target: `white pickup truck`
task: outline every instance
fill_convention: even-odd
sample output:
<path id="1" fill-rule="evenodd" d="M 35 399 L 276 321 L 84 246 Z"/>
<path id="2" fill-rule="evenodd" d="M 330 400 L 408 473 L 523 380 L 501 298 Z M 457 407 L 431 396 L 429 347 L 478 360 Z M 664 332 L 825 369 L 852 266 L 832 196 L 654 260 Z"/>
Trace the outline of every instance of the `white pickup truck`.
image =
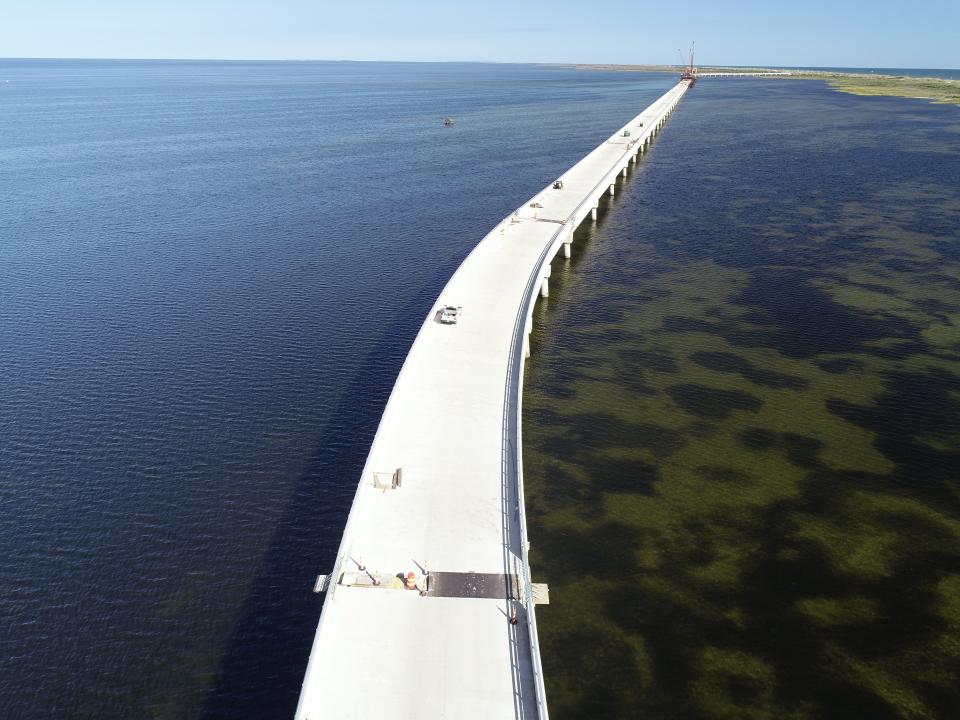
<path id="1" fill-rule="evenodd" d="M 462 311 L 462 307 L 460 306 L 444 305 L 440 310 L 439 321 L 444 324 L 456 324 Z"/>

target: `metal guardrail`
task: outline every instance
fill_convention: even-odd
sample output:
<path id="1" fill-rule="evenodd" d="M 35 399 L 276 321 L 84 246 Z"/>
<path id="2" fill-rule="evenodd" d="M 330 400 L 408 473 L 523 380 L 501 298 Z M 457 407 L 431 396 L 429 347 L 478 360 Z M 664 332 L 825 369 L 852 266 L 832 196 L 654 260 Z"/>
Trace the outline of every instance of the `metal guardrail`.
<path id="1" fill-rule="evenodd" d="M 636 143 L 628 143 L 624 152 L 558 228 L 541 254 L 526 284 L 524 298 L 515 320 L 513 341 L 510 353 L 506 386 L 508 397 L 513 393 L 516 410 L 514 432 L 509 431 L 509 422 L 504 425 L 505 445 L 514 445 L 515 472 L 518 499 L 521 554 L 523 569 L 524 600 L 536 697 L 538 720 L 549 720 L 534 603 L 529 557 L 530 544 L 526 519 L 522 453 L 522 409 L 524 357 L 523 347 L 528 324 L 531 320 L 538 295 L 539 286 L 545 268 L 555 256 L 565 236 L 573 232 L 578 225 L 577 216 L 589 202 L 591 206 L 604 193 L 602 189 L 615 181 L 624 158 L 632 153 Z M 672 100 L 654 118 L 658 123 L 677 103 Z M 652 136 L 652 128 L 638 138 L 638 142 Z M 503 222 L 509 222 L 511 215 Z M 683 96 L 681 92 L 676 100 Z"/>
<path id="2" fill-rule="evenodd" d="M 526 518 L 522 454 L 522 414 L 523 372 L 525 361 L 523 347 L 526 334 L 527 318 L 534 306 L 544 263 L 552 259 L 557 239 L 566 231 L 567 223 L 561 224 L 540 256 L 534 272 L 530 275 L 524 293 L 524 301 L 519 309 L 514 326 L 514 334 L 508 366 L 507 387 L 508 395 L 513 395 L 513 403 L 516 408 L 515 427 L 511 434 L 508 422 L 504 427 L 506 443 L 514 444 L 514 471 L 516 479 L 519 515 L 521 558 L 523 566 L 524 606 L 526 613 L 538 719 L 548 720 L 549 716 L 547 707 L 543 674 L 540 655 L 529 559 L 529 539 Z M 509 413 L 509 406 L 504 410 Z"/>

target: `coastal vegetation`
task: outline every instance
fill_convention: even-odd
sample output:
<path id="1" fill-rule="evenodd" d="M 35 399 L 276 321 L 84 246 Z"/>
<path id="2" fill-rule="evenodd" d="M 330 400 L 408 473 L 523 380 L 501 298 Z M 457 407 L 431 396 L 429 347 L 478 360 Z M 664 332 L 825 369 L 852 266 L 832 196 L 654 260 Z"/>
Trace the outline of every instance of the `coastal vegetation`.
<path id="1" fill-rule="evenodd" d="M 858 95 L 893 96 L 928 99 L 934 102 L 960 105 L 960 81 L 940 78 L 860 74 L 830 73 L 827 81 L 830 86 L 841 91 Z"/>

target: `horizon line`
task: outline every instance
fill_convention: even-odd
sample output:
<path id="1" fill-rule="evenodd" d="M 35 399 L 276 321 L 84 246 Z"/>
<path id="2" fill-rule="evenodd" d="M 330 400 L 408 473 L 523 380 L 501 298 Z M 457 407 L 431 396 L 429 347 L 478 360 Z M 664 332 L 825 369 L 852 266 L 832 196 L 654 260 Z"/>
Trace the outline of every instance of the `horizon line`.
<path id="1" fill-rule="evenodd" d="M 229 58 L 199 57 L 169 57 L 165 58 L 153 57 L 38 56 L 1 56 L 0 61 L 19 60 L 64 60 L 109 61 L 170 62 L 219 62 L 230 63 L 253 62 L 288 63 L 334 62 L 339 63 L 385 63 L 408 64 L 466 64 L 564 66 L 580 65 L 622 67 L 683 67 L 678 64 L 649 63 L 639 62 L 630 63 L 614 62 L 530 61 L 526 62 L 485 60 L 392 60 L 317 58 Z M 960 71 L 960 68 L 888 66 L 796 65 L 742 64 L 708 63 L 697 67 L 765 68 L 778 69 L 856 69 L 879 70 L 937 70 Z"/>

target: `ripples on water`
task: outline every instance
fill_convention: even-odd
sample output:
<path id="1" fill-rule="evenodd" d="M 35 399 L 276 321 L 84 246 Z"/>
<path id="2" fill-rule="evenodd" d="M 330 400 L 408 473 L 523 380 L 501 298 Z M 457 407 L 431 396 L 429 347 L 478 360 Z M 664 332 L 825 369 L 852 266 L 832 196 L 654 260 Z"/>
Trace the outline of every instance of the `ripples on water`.
<path id="1" fill-rule="evenodd" d="M 463 256 L 495 223 L 670 85 L 672 78 L 501 66 L 303 63 L 0 61 L 0 628 L 0 714 L 5 718 L 292 718 L 321 602 L 310 590 L 314 575 L 331 567 L 367 447 L 400 364 L 429 305 Z M 441 127 L 445 114 L 457 117 L 454 128 Z"/>
<path id="2" fill-rule="evenodd" d="M 644 162 L 595 227 L 585 229 L 569 264 L 556 262 L 549 301 L 539 306 L 525 401 L 524 452 L 536 577 L 551 584 L 551 605 L 538 611 L 551 712 L 554 718 L 952 718 L 960 705 L 960 244 L 960 112 L 911 100 L 840 96 L 814 81 L 703 81 L 684 100 Z"/>
<path id="3" fill-rule="evenodd" d="M 495 66 L 0 61 L 0 90 L 0 318 L 0 703 L 5 717 L 291 717 L 319 609 L 310 581 L 331 564 L 364 455 L 393 379 L 429 303 L 466 252 L 495 222 L 671 84 L 674 78 Z M 553 271 L 551 299 L 541 307 L 524 420 L 537 572 L 551 583 L 553 604 L 540 613 L 551 704 L 555 717 L 947 717 L 958 699 L 957 448 L 960 270 L 955 236 L 959 212 L 956 110 L 907 101 L 840 96 L 813 82 L 702 82 L 682 104 L 651 154 L 570 263 Z"/>

